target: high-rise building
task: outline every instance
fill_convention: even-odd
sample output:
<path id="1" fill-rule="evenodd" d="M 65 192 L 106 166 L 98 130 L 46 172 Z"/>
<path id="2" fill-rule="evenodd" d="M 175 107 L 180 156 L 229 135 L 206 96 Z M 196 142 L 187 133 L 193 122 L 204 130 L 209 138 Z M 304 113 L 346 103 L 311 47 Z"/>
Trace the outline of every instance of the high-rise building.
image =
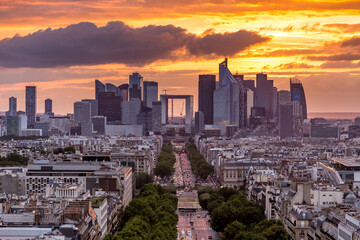
<path id="1" fill-rule="evenodd" d="M 207 124 L 213 124 L 214 112 L 214 92 L 216 88 L 216 76 L 214 75 L 199 75 L 198 90 L 198 111 L 202 112 L 204 116 L 204 123 Z"/>
<path id="2" fill-rule="evenodd" d="M 278 91 L 278 101 L 279 105 L 283 103 L 286 103 L 291 102 L 291 96 L 290 91 L 285 90 L 282 90 Z"/>
<path id="3" fill-rule="evenodd" d="M 97 79 L 95 81 L 95 99 L 98 100 L 100 92 L 105 92 L 105 86 L 102 82 Z"/>
<path id="4" fill-rule="evenodd" d="M 128 98 L 129 92 L 128 94 L 129 84 L 123 84 L 117 87 L 113 84 L 109 83 L 105 83 L 105 84 L 100 81 L 96 79 L 95 82 L 95 100 L 99 100 L 99 97 L 100 93 L 105 92 L 111 92 L 115 94 L 115 96 L 121 96 L 123 101 L 128 101 L 129 97 Z"/>
<path id="5" fill-rule="evenodd" d="M 90 103 L 91 107 L 91 117 L 96 116 L 98 116 L 98 100 L 94 99 L 83 99 L 82 102 L 86 102 Z"/>
<path id="6" fill-rule="evenodd" d="M 143 100 L 145 103 L 146 107 L 151 108 L 154 101 L 158 101 L 158 82 L 150 81 L 144 81 L 143 84 Z"/>
<path id="7" fill-rule="evenodd" d="M 27 129 L 27 116 L 24 114 L 19 114 L 21 115 L 8 116 L 6 117 L 7 131 L 7 135 L 12 136 L 20 136 L 21 131 Z"/>
<path id="8" fill-rule="evenodd" d="M 307 109 L 305 93 L 301 82 L 300 80 L 293 78 L 291 79 L 290 80 L 290 87 L 291 97 L 291 101 L 295 102 L 299 102 L 302 110 L 302 113 L 303 119 L 307 119 Z"/>
<path id="9" fill-rule="evenodd" d="M 46 99 L 45 100 L 45 114 L 49 115 L 53 115 L 52 108 L 52 99 L 48 98 Z"/>
<path id="10" fill-rule="evenodd" d="M 251 89 L 247 88 L 244 88 L 245 98 L 246 101 L 245 106 L 246 114 L 245 112 L 246 120 L 246 126 L 249 127 L 250 127 L 250 123 L 251 111 L 252 107 L 254 107 L 254 93 Z"/>
<path id="11" fill-rule="evenodd" d="M 121 108 L 122 100 L 121 96 L 116 96 L 114 92 L 103 92 L 99 94 L 98 111 L 98 115 L 101 116 L 106 116 L 108 122 L 121 121 Z"/>
<path id="12" fill-rule="evenodd" d="M 162 116 L 162 108 L 161 101 L 156 101 L 152 103 L 152 131 L 156 133 L 160 133 L 162 129 L 162 122 L 161 124 Z"/>
<path id="13" fill-rule="evenodd" d="M 286 103 L 281 103 L 279 106 L 279 134 L 281 139 L 283 139 L 289 137 L 293 137 L 293 104 L 290 102 Z"/>
<path id="14" fill-rule="evenodd" d="M 140 112 L 141 108 L 141 102 L 139 99 L 135 98 L 134 98 L 130 101 L 125 101 L 121 103 L 121 107 L 122 113 L 121 115 L 122 119 L 122 124 L 131 125 L 136 125 L 137 121 L 137 116 Z"/>
<path id="15" fill-rule="evenodd" d="M 26 86 L 26 110 L 27 122 L 28 128 L 32 128 L 33 127 L 36 120 L 36 86 Z"/>
<path id="16" fill-rule="evenodd" d="M 195 130 L 194 128 L 195 134 L 200 133 L 204 130 L 205 126 L 204 121 L 204 114 L 201 111 L 195 112 Z"/>
<path id="17" fill-rule="evenodd" d="M 242 82 L 241 78 L 234 78 L 234 77 L 228 68 L 227 59 L 219 64 L 219 81 L 217 89 L 214 92 L 214 124 L 227 125 L 235 125 L 240 127 L 244 127 L 245 123 L 243 94 L 244 94 Z"/>
<path id="18" fill-rule="evenodd" d="M 91 120 L 92 121 L 93 131 L 94 132 L 97 134 L 104 135 L 106 131 L 106 117 L 104 116 L 93 116 Z"/>
<path id="19" fill-rule="evenodd" d="M 74 123 L 78 125 L 82 123 L 86 123 L 91 122 L 91 104 L 88 102 L 78 101 L 74 103 Z"/>
<path id="20" fill-rule="evenodd" d="M 129 84 L 123 84 L 118 87 L 119 89 L 119 96 L 121 96 L 123 102 L 124 101 L 129 101 Z"/>
<path id="21" fill-rule="evenodd" d="M 277 118 L 278 116 L 278 92 L 276 87 L 273 87 L 273 89 L 271 99 L 271 118 Z"/>
<path id="22" fill-rule="evenodd" d="M 256 75 L 256 80 L 255 101 L 255 107 L 263 107 L 265 110 L 265 117 L 269 120 L 272 116 L 272 106 L 273 86 L 273 80 L 269 80 L 267 79 L 267 75 L 262 73 L 260 73 Z"/>
<path id="23" fill-rule="evenodd" d="M 152 109 L 148 107 L 144 106 L 141 106 L 141 111 L 137 114 L 136 119 L 137 125 L 142 125 L 143 127 L 143 131 L 144 135 L 149 135 L 149 132 L 153 131 L 152 130 Z"/>
<path id="24" fill-rule="evenodd" d="M 17 114 L 17 98 L 13 97 L 10 97 L 9 100 L 9 109 L 7 113 L 5 114 L 8 116 L 16 116 Z"/>
<path id="25" fill-rule="evenodd" d="M 243 80 L 243 83 L 244 87 L 245 87 L 253 91 L 254 93 L 255 91 L 255 81 L 253 80 Z"/>
<path id="26" fill-rule="evenodd" d="M 115 93 L 116 96 L 118 96 L 118 86 L 117 88 L 114 84 L 108 83 L 106 83 L 105 86 L 105 92 L 111 92 Z"/>
<path id="27" fill-rule="evenodd" d="M 138 73 L 134 73 L 131 75 L 129 75 L 129 100 L 136 98 L 142 100 L 143 100 L 142 92 L 143 86 L 143 77 Z"/>

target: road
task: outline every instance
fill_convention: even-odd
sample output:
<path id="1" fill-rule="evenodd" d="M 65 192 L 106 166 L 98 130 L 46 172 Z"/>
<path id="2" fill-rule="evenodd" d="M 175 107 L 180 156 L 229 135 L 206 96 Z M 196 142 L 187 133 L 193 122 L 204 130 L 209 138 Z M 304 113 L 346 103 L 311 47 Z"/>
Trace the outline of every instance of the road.
<path id="1" fill-rule="evenodd" d="M 179 199 L 178 208 L 182 210 L 178 212 L 179 219 L 178 224 L 178 239 L 185 240 L 197 240 L 220 239 L 220 234 L 214 231 L 210 226 L 210 217 L 206 211 L 202 210 L 198 202 L 198 198 L 197 191 L 192 189 L 195 185 L 196 178 L 191 170 L 191 166 L 186 153 L 183 152 L 176 154 L 177 162 L 179 161 L 180 165 L 175 164 L 175 168 L 180 167 L 180 169 L 176 169 L 174 176 L 174 181 L 175 185 L 182 180 L 185 187 L 184 191 L 176 191 Z M 179 144 L 174 146 L 180 148 Z M 208 184 L 207 182 L 204 182 L 204 186 Z M 182 173 L 182 177 L 178 175 Z M 209 185 L 212 185 L 210 181 Z"/>
<path id="2" fill-rule="evenodd" d="M 179 220 L 178 224 L 179 230 L 179 239 L 192 240 L 208 240 L 210 235 L 213 240 L 220 239 L 220 234 L 214 231 L 210 226 L 210 217 L 207 213 L 207 211 L 198 211 L 200 212 L 188 213 L 183 213 L 179 215 Z M 185 234 L 185 238 L 181 238 L 182 234 L 181 233 L 183 230 Z M 191 232 L 191 238 L 189 238 L 188 232 Z M 193 228 L 191 225 L 191 220 L 193 223 Z"/>

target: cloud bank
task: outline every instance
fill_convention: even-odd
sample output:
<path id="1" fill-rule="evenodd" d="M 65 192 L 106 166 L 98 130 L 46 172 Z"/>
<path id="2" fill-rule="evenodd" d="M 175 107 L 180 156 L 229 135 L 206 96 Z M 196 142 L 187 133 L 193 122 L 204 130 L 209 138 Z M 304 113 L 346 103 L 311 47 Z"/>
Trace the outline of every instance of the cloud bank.
<path id="1" fill-rule="evenodd" d="M 101 27 L 89 22 L 84 22 L 68 26 L 65 28 L 41 30 L 26 36 L 14 36 L 0 41 L 0 66 L 8 68 L 26 67 L 37 68 L 65 67 L 79 65 L 95 65 L 113 63 L 118 63 L 137 66 L 143 66 L 159 60 L 178 60 L 184 57 L 193 57 L 202 59 L 227 56 L 231 57 L 253 45 L 268 41 L 269 37 L 264 37 L 254 32 L 243 30 L 234 32 L 216 33 L 209 31 L 199 37 L 183 28 L 172 25 L 161 26 L 151 25 L 139 28 L 134 28 L 119 21 L 115 21 Z"/>

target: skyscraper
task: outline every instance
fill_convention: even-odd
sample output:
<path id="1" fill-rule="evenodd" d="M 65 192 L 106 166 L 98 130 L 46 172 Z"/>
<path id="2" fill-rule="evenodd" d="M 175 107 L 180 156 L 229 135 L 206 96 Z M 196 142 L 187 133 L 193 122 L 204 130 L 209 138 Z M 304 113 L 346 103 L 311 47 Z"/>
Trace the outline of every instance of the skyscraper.
<path id="1" fill-rule="evenodd" d="M 91 117 L 96 116 L 98 116 L 98 100 L 94 99 L 83 99 L 82 102 L 86 102 L 90 103 L 91 107 Z"/>
<path id="2" fill-rule="evenodd" d="M 143 100 L 142 92 L 143 86 L 143 77 L 138 73 L 134 73 L 131 75 L 129 75 L 129 100 L 136 98 L 142 100 Z"/>
<path id="3" fill-rule="evenodd" d="M 195 134 L 200 133 L 202 133 L 204 129 L 204 114 L 200 111 L 196 112 L 195 113 L 195 130 L 194 128 Z"/>
<path id="4" fill-rule="evenodd" d="M 301 107 L 303 119 L 307 119 L 307 109 L 305 93 L 301 82 L 300 80 L 293 78 L 291 79 L 290 80 L 290 85 L 291 101 L 296 102 L 294 101 L 299 102 Z"/>
<path id="5" fill-rule="evenodd" d="M 108 122 L 119 121 L 121 121 L 121 109 L 122 97 L 120 96 L 116 96 L 114 92 L 102 92 L 99 94 L 98 109 L 98 115 L 101 116 L 106 116 Z"/>
<path id="6" fill-rule="evenodd" d="M 143 84 L 143 100 L 145 103 L 146 107 L 152 108 L 152 102 L 157 101 L 158 101 L 158 82 L 150 81 L 144 81 Z"/>
<path id="7" fill-rule="evenodd" d="M 98 100 L 100 92 L 105 92 L 105 86 L 102 82 L 97 79 L 95 81 L 95 99 Z"/>
<path id="8" fill-rule="evenodd" d="M 202 112 L 204 116 L 204 123 L 207 124 L 213 124 L 214 112 L 214 92 L 216 88 L 216 76 L 214 75 L 199 75 L 198 90 L 198 111 Z"/>
<path id="9" fill-rule="evenodd" d="M 52 99 L 48 98 L 46 99 L 45 100 L 45 114 L 49 115 L 53 115 L 52 108 Z"/>
<path id="10" fill-rule="evenodd" d="M 36 86 L 26 86 L 26 110 L 27 122 L 28 128 L 32 128 L 33 127 L 36 120 Z"/>
<path id="11" fill-rule="evenodd" d="M 286 103 L 281 103 L 279 106 L 279 134 L 281 139 L 294 136 L 293 135 L 293 104 L 290 102 Z"/>
<path id="12" fill-rule="evenodd" d="M 118 87 L 119 89 L 119 96 L 121 96 L 123 102 L 124 101 L 129 101 L 129 84 L 123 84 Z"/>
<path id="13" fill-rule="evenodd" d="M 104 116 L 94 116 L 91 118 L 93 129 L 93 131 L 97 133 L 96 134 L 104 135 L 106 131 L 106 117 Z"/>
<path id="14" fill-rule="evenodd" d="M 279 104 L 284 103 L 291 102 L 291 98 L 290 91 L 285 90 L 281 90 L 279 91 L 278 92 L 278 102 Z"/>
<path id="15" fill-rule="evenodd" d="M 162 116 L 162 108 L 161 101 L 157 101 L 152 103 L 152 131 L 156 133 L 157 133 L 161 132 L 162 128 L 162 122 L 161 124 Z"/>
<path id="16" fill-rule="evenodd" d="M 17 98 L 13 97 L 10 97 L 9 100 L 9 109 L 7 113 L 7 116 L 16 116 L 17 114 Z"/>
<path id="17" fill-rule="evenodd" d="M 255 107 L 261 107 L 265 109 L 265 115 L 268 120 L 272 117 L 272 107 L 273 85 L 273 80 L 269 80 L 267 79 L 267 75 L 262 73 L 260 73 L 256 75 L 256 80 L 255 101 Z"/>
<path id="18" fill-rule="evenodd" d="M 78 101 L 74 103 L 74 120 L 75 124 L 79 125 L 82 123 L 87 123 L 91 122 L 91 104 L 88 102 L 80 101 Z"/>
<path id="19" fill-rule="evenodd" d="M 244 127 L 245 121 L 244 111 L 243 90 L 242 80 L 239 78 L 234 78 L 228 67 L 226 58 L 224 61 L 219 64 L 219 81 L 217 89 L 214 92 L 214 124 L 229 125 L 235 125 L 240 127 Z"/>

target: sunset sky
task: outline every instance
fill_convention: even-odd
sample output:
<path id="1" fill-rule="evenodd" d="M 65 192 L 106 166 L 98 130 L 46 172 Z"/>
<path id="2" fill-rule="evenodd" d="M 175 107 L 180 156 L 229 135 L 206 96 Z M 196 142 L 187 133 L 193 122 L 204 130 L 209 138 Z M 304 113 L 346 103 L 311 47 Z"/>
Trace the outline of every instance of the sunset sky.
<path id="1" fill-rule="evenodd" d="M 273 79 L 278 90 L 289 89 L 289 77 L 296 77 L 302 81 L 305 89 L 309 112 L 360 112 L 360 4 L 359 0 L 349 1 L 338 1 L 314 0 L 310 1 L 276 0 L 109 0 L 102 1 L 96 0 L 0 0 L 0 110 L 4 111 L 8 110 L 8 98 L 13 96 L 18 98 L 18 109 L 24 109 L 25 85 L 34 84 L 38 89 L 38 112 L 44 112 L 44 99 L 53 97 L 53 110 L 57 113 L 65 114 L 73 111 L 73 102 L 85 98 L 94 98 L 94 78 L 119 85 L 128 81 L 128 75 L 138 71 L 146 80 L 159 82 L 159 94 L 164 89 L 173 89 L 172 94 L 193 94 L 195 98 L 195 109 L 197 109 L 197 86 L 199 74 L 217 74 L 219 62 L 225 57 L 229 57 L 229 68 L 234 73 L 244 74 L 246 79 L 255 79 L 255 74 L 261 72 L 267 73 L 269 79 Z"/>

